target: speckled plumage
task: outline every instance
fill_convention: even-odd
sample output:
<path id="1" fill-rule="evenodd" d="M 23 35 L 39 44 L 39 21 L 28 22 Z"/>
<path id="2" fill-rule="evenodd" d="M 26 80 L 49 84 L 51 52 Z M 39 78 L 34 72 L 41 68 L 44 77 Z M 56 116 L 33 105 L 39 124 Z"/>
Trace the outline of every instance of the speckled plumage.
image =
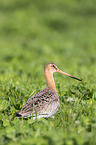
<path id="1" fill-rule="evenodd" d="M 22 114 L 22 118 L 23 117 L 28 117 L 32 116 L 34 120 L 36 115 L 38 119 L 42 117 L 46 117 L 45 118 L 52 116 L 58 109 L 60 105 L 59 98 L 58 94 L 53 92 L 53 91 L 50 90 L 46 88 L 45 89 L 34 95 L 30 98 L 28 100 L 24 106 L 20 111 L 21 112 L 19 112 L 18 117 L 21 117 L 21 115 L 19 115 L 20 114 Z"/>
<path id="2" fill-rule="evenodd" d="M 22 117 L 26 118 L 27 117 L 32 117 L 33 119 L 37 118 L 38 119 L 42 117 L 48 118 L 49 117 L 56 113 L 60 105 L 59 97 L 57 93 L 54 80 L 53 75 L 54 72 L 58 72 L 66 75 L 70 77 L 78 80 L 81 81 L 81 80 L 66 73 L 58 69 L 56 65 L 52 63 L 50 63 L 46 65 L 45 64 L 44 73 L 46 81 L 46 88 L 42 90 L 36 94 L 34 95 L 30 98 L 28 100 L 24 106 L 20 111 L 15 113 L 16 117 L 20 118 Z"/>

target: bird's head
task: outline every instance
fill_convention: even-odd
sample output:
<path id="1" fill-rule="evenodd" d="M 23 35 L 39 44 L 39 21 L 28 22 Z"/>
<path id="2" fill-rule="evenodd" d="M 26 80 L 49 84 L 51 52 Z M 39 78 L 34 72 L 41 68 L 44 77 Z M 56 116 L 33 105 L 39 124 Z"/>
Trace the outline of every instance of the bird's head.
<path id="1" fill-rule="evenodd" d="M 52 73 L 57 72 L 68 76 L 72 78 L 76 79 L 80 81 L 82 81 L 82 80 L 69 74 L 62 71 L 53 63 L 49 63 L 45 65 L 44 71 L 46 72 L 47 71 L 49 73 L 54 74 Z"/>

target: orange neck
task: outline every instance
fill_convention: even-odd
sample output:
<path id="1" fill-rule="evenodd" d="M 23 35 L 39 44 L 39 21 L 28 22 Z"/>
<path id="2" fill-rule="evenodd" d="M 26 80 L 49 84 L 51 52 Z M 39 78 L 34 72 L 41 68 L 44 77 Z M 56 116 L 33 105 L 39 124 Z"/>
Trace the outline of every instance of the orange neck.
<path id="1" fill-rule="evenodd" d="M 50 89 L 51 90 L 56 93 L 57 93 L 54 80 L 53 75 L 53 73 L 49 72 L 51 71 L 45 70 L 44 75 L 45 75 L 46 83 L 46 88 Z"/>

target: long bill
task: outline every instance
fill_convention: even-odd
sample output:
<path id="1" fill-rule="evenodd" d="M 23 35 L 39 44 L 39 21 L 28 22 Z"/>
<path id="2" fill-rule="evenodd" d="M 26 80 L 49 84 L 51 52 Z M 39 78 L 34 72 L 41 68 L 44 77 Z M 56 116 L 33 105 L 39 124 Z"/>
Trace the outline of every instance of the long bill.
<path id="1" fill-rule="evenodd" d="M 77 80 L 82 81 L 82 80 L 69 74 L 62 71 L 58 69 L 57 68 L 57 72 L 65 75 Z"/>

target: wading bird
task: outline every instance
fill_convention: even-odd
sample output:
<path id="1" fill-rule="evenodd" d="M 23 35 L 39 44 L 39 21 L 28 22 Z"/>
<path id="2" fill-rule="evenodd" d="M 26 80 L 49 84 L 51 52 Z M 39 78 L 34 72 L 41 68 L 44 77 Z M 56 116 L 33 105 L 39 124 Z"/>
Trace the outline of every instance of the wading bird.
<path id="1" fill-rule="evenodd" d="M 54 80 L 53 75 L 54 72 L 56 72 L 66 75 L 70 77 L 78 80 L 81 81 L 81 79 L 79 79 L 71 75 L 64 72 L 59 69 L 58 68 L 55 64 L 51 63 L 49 63 L 45 65 L 44 72 L 45 77 L 46 81 L 46 88 L 42 90 L 36 94 L 34 95 L 30 98 L 28 100 L 24 106 L 20 111 L 21 112 L 17 112 L 16 111 L 15 116 L 19 118 L 25 117 L 23 118 L 32 117 L 33 119 L 37 118 L 38 119 L 42 117 L 47 118 L 51 116 L 56 113 L 60 105 L 59 97 L 57 93 Z"/>

